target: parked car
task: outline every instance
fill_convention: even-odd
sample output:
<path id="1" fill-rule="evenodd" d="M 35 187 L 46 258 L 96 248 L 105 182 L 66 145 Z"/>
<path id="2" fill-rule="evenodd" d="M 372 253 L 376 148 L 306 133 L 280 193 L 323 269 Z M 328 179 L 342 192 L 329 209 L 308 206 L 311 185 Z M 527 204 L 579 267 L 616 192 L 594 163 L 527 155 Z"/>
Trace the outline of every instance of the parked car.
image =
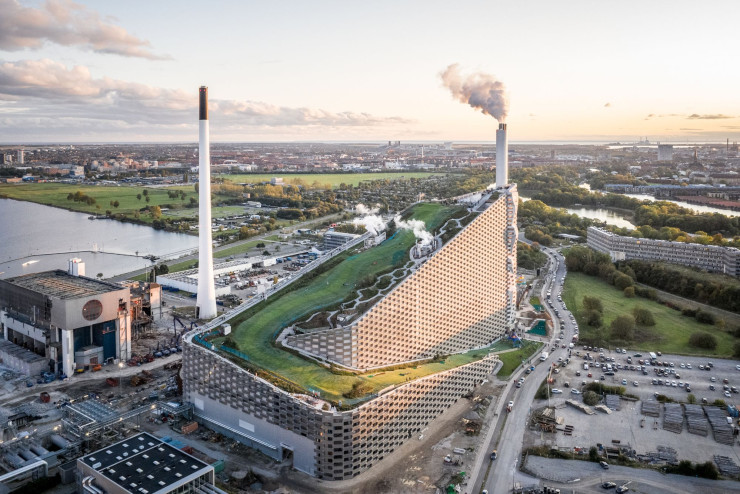
<path id="1" fill-rule="evenodd" d="M 608 463 L 604 461 L 600 461 L 599 463 L 602 468 L 605 469 L 609 469 L 609 465 Z"/>
<path id="2" fill-rule="evenodd" d="M 603 482 L 601 485 L 602 488 L 607 489 L 611 489 L 616 487 L 616 483 L 608 481 L 607 482 Z"/>

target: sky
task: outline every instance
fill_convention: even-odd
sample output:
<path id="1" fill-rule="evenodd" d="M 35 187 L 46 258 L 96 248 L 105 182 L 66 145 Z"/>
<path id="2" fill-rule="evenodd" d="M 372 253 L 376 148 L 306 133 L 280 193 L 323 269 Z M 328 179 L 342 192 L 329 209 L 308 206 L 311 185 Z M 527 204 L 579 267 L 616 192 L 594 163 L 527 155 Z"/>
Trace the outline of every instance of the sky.
<path id="1" fill-rule="evenodd" d="M 462 101 L 443 83 L 442 74 L 454 63 L 460 76 L 497 81 L 505 93 L 510 141 L 633 141 L 645 137 L 656 142 L 740 141 L 740 67 L 735 56 L 740 43 L 740 2 L 670 0 L 595 2 L 591 0 L 449 1 L 305 1 L 130 0 L 124 1 L 0 0 L 0 143 L 111 142 L 196 142 L 198 86 L 209 86 L 212 142 L 316 141 L 494 141 L 497 120 Z"/>

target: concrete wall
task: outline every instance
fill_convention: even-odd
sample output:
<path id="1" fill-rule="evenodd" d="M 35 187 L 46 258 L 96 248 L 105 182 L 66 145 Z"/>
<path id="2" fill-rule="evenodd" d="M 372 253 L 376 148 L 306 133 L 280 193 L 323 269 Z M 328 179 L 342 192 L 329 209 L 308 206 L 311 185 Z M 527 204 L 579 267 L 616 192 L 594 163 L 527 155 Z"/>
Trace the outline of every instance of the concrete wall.
<path id="1" fill-rule="evenodd" d="M 62 299 L 52 298 L 52 314 L 51 323 L 56 326 L 66 329 L 73 329 L 92 325 L 101 322 L 113 320 L 118 318 L 119 306 L 119 300 L 123 300 L 128 309 L 130 301 L 130 290 L 126 287 L 119 290 L 76 299 Z M 102 312 L 99 317 L 91 321 L 84 318 L 82 312 L 83 307 L 89 300 L 99 300 L 102 304 Z"/>

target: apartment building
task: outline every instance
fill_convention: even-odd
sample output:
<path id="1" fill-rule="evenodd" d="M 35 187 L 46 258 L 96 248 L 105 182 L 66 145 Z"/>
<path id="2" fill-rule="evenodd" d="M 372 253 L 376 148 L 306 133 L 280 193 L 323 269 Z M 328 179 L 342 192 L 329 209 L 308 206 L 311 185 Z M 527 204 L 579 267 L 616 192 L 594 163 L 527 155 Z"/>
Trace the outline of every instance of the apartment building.
<path id="1" fill-rule="evenodd" d="M 589 227 L 587 233 L 587 245 L 594 250 L 609 254 L 613 261 L 633 259 L 659 261 L 696 267 L 711 272 L 722 273 L 737 277 L 740 276 L 740 250 L 732 247 L 727 247 L 641 238 L 617 235 L 598 227 Z"/>

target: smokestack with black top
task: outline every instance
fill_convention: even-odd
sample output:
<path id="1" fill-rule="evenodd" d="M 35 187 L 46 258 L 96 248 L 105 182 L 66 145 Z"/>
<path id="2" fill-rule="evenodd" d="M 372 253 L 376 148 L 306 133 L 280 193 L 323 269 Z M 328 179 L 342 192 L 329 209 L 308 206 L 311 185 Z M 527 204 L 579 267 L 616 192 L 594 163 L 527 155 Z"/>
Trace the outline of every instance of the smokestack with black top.
<path id="1" fill-rule="evenodd" d="M 504 188 L 508 183 L 508 148 L 507 123 L 499 123 L 499 127 L 496 133 L 496 188 Z"/>
<path id="2" fill-rule="evenodd" d="M 214 278 L 212 243 L 211 214 L 210 154 L 208 107 L 208 88 L 202 85 L 199 90 L 199 226 L 199 267 L 196 310 L 196 317 L 203 319 L 209 319 L 215 317 L 217 313 Z"/>

